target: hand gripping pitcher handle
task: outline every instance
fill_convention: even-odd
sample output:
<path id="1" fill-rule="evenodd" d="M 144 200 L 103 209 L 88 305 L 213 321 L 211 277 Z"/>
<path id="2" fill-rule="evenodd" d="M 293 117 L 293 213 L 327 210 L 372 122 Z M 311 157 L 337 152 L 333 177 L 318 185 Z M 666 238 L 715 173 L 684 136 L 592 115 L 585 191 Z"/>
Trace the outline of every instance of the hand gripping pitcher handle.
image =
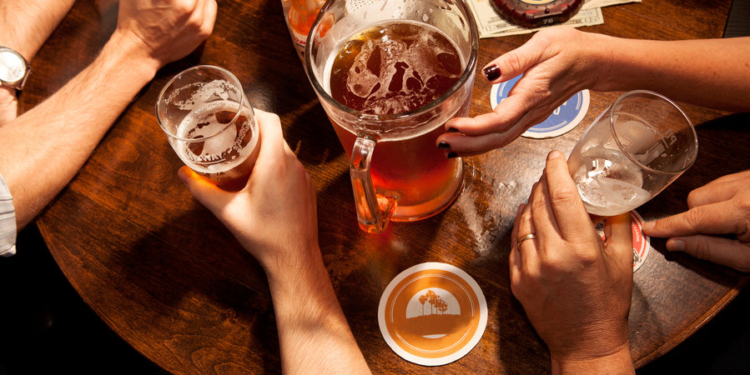
<path id="1" fill-rule="evenodd" d="M 396 207 L 398 198 L 395 194 L 386 192 L 376 192 L 370 172 L 370 165 L 376 142 L 372 137 L 360 135 L 356 140 L 352 153 L 350 164 L 350 174 L 359 224 L 361 228 L 369 233 L 380 233 L 385 229 Z"/>

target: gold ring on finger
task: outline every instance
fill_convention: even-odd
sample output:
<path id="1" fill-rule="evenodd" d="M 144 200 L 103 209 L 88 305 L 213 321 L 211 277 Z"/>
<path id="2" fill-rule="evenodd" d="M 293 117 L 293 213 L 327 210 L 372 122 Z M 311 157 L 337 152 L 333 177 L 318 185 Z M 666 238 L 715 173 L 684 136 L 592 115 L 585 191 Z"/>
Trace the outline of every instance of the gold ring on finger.
<path id="1" fill-rule="evenodd" d="M 523 242 L 527 240 L 533 239 L 537 238 L 536 237 L 534 233 L 531 233 L 524 236 L 518 238 L 517 243 L 517 247 L 520 251 L 520 247 Z"/>

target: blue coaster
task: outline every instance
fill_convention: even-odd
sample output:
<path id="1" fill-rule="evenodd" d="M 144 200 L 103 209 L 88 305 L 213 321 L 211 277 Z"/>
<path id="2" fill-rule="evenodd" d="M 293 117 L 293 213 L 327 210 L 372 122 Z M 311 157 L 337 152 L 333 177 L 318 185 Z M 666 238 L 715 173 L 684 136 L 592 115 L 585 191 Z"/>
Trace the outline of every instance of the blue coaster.
<path id="1" fill-rule="evenodd" d="M 584 90 L 575 94 L 555 110 L 547 119 L 540 123 L 535 125 L 522 134 L 523 137 L 541 139 L 559 136 L 566 133 L 576 127 L 582 120 L 585 116 L 588 110 L 590 102 L 589 90 Z M 522 74 L 508 81 L 493 85 L 491 92 L 491 103 L 493 110 L 503 100 L 507 97 L 512 88 L 522 76 Z"/>

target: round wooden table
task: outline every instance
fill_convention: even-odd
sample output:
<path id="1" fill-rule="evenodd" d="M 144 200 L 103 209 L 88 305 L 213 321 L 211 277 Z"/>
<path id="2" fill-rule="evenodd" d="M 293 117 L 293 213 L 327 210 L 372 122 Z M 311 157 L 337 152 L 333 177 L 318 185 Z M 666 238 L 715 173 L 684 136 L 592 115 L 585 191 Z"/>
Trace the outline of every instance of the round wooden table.
<path id="1" fill-rule="evenodd" d="M 121 116 L 78 175 L 36 222 L 58 265 L 85 301 L 110 327 L 146 357 L 175 374 L 279 373 L 280 361 L 273 310 L 265 275 L 257 263 L 210 213 L 192 198 L 175 174 L 181 165 L 155 120 L 154 105 L 159 89 L 176 73 L 195 64 L 221 65 L 238 75 L 253 106 L 280 114 L 287 141 L 310 173 L 317 188 L 321 246 L 324 261 L 356 339 L 374 373 L 463 373 L 540 374 L 549 372 L 548 353 L 509 290 L 508 262 L 511 229 L 517 206 L 527 200 L 532 184 L 539 178 L 546 154 L 554 148 L 568 153 L 587 125 L 620 94 L 591 92 L 591 106 L 581 126 L 562 136 L 545 140 L 521 139 L 502 149 L 464 159 L 467 171 L 461 196 L 446 212 L 417 223 L 392 223 L 384 234 L 368 235 L 358 228 L 348 173 L 347 158 L 306 77 L 293 48 L 278 0 L 258 1 L 220 0 L 215 32 L 200 49 L 183 60 L 166 67 Z M 406 362 L 391 351 L 382 338 L 377 321 L 378 302 L 387 284 L 402 270 L 426 261 L 452 264 L 471 274 L 485 293 L 489 310 L 487 329 L 478 345 L 467 356 L 447 366 L 428 368 Z M 636 272 L 629 328 L 633 358 L 638 368 L 672 349 L 723 308 L 746 282 L 748 276 L 680 254 L 667 254 L 663 240 L 651 239 L 653 248 L 644 265 Z M 21 98 L 21 111 L 27 110 L 47 98 L 94 59 L 116 24 L 117 6 L 112 1 L 79 1 L 32 63 L 34 73 Z M 684 109 L 699 127 L 700 151 L 697 163 L 667 190 L 637 211 L 647 220 L 685 211 L 688 192 L 712 179 L 748 168 L 750 136 L 745 128 L 749 115 L 732 115 L 685 104 Z M 583 30 L 624 37 L 651 39 L 721 38 L 731 0 L 695 1 L 648 0 L 604 9 L 605 24 Z M 529 35 L 480 40 L 479 66 L 527 41 Z M 478 77 L 473 91 L 472 115 L 490 111 L 490 85 Z"/>

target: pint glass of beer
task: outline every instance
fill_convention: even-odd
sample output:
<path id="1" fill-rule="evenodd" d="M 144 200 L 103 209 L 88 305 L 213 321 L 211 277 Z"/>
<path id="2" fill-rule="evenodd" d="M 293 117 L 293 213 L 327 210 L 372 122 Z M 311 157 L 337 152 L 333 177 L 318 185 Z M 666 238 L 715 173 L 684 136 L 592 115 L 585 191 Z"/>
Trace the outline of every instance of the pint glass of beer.
<path id="1" fill-rule="evenodd" d="M 156 106 L 156 113 L 159 124 L 167 136 L 169 143 L 180 158 L 188 167 L 226 190 L 239 190 L 244 187 L 259 153 L 259 133 L 254 112 L 246 97 L 239 81 L 232 73 L 222 68 L 213 66 L 196 66 L 178 74 L 168 82 L 159 95 Z"/>
<path id="2" fill-rule="evenodd" d="M 436 148 L 436 138 L 445 131 L 443 124 L 452 117 L 468 115 L 477 60 L 478 32 L 473 18 L 464 0 L 331 0 L 323 6 L 308 36 L 305 59 L 308 76 L 350 160 L 350 174 L 360 228 L 370 232 L 381 232 L 389 221 L 416 221 L 435 215 L 448 207 L 458 195 L 462 184 L 463 167 L 461 158 L 447 158 L 445 152 Z"/>

